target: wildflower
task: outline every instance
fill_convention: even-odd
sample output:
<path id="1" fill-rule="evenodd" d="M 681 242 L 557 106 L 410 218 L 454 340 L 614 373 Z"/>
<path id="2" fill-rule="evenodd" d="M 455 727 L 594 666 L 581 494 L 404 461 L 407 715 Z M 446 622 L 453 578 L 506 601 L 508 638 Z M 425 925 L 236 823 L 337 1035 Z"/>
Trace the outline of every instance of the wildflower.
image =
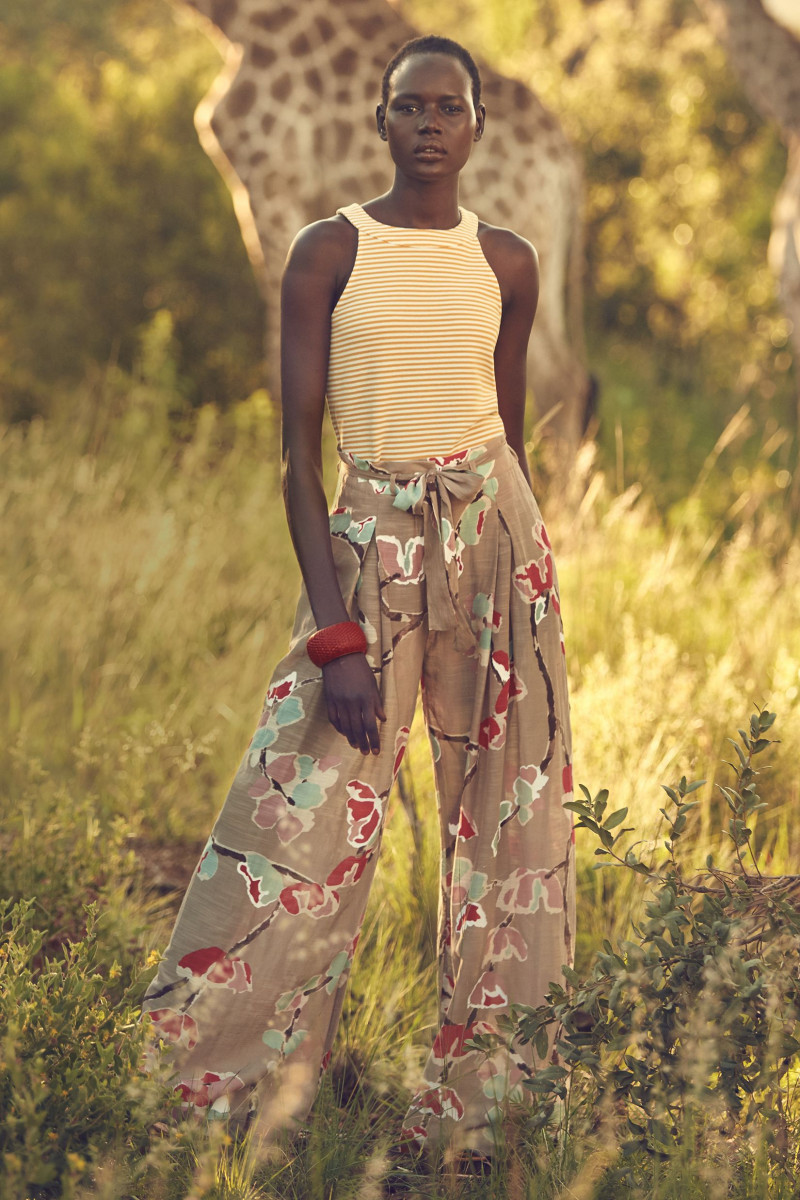
<path id="1" fill-rule="evenodd" d="M 146 966 L 149 968 L 156 965 L 160 962 L 161 958 L 160 952 L 156 950 L 152 950 L 148 955 L 146 962 Z"/>

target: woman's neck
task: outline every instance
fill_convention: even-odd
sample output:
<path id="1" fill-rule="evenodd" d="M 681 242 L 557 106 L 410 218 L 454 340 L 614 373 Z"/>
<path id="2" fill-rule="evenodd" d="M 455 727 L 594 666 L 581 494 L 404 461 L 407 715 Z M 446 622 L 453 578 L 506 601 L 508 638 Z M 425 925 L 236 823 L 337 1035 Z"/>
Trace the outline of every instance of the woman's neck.
<path id="1" fill-rule="evenodd" d="M 369 203 L 368 214 L 385 223 L 412 228 L 451 228 L 459 223 L 458 177 L 434 181 L 419 181 L 396 175 L 392 188 L 388 192 Z"/>

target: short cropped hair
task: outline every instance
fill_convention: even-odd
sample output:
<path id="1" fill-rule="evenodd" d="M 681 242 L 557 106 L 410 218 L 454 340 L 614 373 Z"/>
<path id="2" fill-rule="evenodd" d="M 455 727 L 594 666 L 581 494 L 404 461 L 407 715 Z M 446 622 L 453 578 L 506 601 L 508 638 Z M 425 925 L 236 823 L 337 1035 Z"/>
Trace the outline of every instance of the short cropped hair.
<path id="1" fill-rule="evenodd" d="M 477 110 L 481 97 L 481 77 L 475 61 L 467 50 L 455 40 L 440 35 L 423 35 L 409 40 L 401 46 L 387 64 L 382 80 L 382 102 L 385 109 L 387 105 L 391 78 L 396 69 L 408 58 L 415 54 L 430 53 L 440 53 L 456 58 L 467 70 L 471 79 L 473 104 Z"/>

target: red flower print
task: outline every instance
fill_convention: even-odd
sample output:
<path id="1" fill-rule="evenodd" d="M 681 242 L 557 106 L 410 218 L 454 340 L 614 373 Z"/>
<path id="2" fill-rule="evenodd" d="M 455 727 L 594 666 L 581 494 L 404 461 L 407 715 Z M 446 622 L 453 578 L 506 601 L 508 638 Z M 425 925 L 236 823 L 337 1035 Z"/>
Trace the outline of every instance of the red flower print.
<path id="1" fill-rule="evenodd" d="M 402 1128 L 399 1138 L 400 1145 L 411 1143 L 415 1143 L 419 1145 L 424 1143 L 428 1136 L 427 1131 L 422 1125 L 417 1125 Z"/>
<path id="2" fill-rule="evenodd" d="M 291 695 L 296 684 L 296 671 L 285 678 L 274 683 L 267 692 L 266 699 L 267 706 L 271 706 L 276 702 L 284 699 Z"/>
<path id="3" fill-rule="evenodd" d="M 182 1080 L 174 1090 L 181 1095 L 182 1103 L 198 1107 L 208 1107 L 227 1094 L 240 1090 L 244 1085 L 241 1079 L 233 1073 L 223 1073 L 205 1072 L 199 1079 L 195 1077 L 188 1080 Z M 227 1102 L 223 1107 L 227 1110 Z"/>
<path id="4" fill-rule="evenodd" d="M 395 741 L 394 752 L 393 777 L 397 775 L 404 756 L 410 732 L 409 726 L 403 726 L 398 730 Z"/>
<path id="5" fill-rule="evenodd" d="M 475 1031 L 475 1023 L 467 1025 L 461 1024 L 446 1024 L 441 1027 L 434 1041 L 432 1051 L 433 1057 L 440 1061 L 448 1057 L 454 1058 L 462 1056 L 469 1052 L 464 1048 L 464 1042 L 471 1039 Z"/>
<path id="6" fill-rule="evenodd" d="M 504 1007 L 508 1005 L 508 997 L 494 972 L 486 971 L 480 978 L 472 990 L 467 1002 L 471 1007 L 484 1008 Z"/>
<path id="7" fill-rule="evenodd" d="M 175 1044 L 179 1044 L 191 1051 L 197 1043 L 199 1035 L 197 1023 L 191 1016 L 170 1008 L 150 1010 L 149 1015 L 162 1039 Z"/>
<path id="8" fill-rule="evenodd" d="M 505 744 L 507 718 L 510 701 L 524 697 L 527 693 L 527 687 L 516 672 L 514 663 L 509 661 L 508 653 L 497 651 L 492 654 L 490 664 L 494 674 L 502 685 L 497 695 L 492 713 L 481 722 L 478 740 L 479 746 L 484 749 L 499 749 Z"/>
<path id="9" fill-rule="evenodd" d="M 350 856 L 341 861 L 330 873 L 326 880 L 326 884 L 331 887 L 352 885 L 358 881 L 363 873 L 369 860 L 369 855 Z"/>
<path id="10" fill-rule="evenodd" d="M 456 933 L 460 933 L 467 927 L 485 928 L 487 923 L 486 915 L 483 909 L 479 904 L 473 903 L 467 903 L 462 908 L 457 918 L 455 928 Z"/>
<path id="11" fill-rule="evenodd" d="M 427 1112 L 439 1117 L 449 1117 L 455 1120 L 463 1119 L 464 1111 L 463 1103 L 456 1092 L 451 1088 L 440 1086 L 423 1093 L 416 1097 L 411 1106 L 414 1111 Z"/>
<path id="12" fill-rule="evenodd" d="M 324 1072 L 328 1067 L 330 1063 L 332 1055 L 332 1051 L 328 1050 L 323 1056 L 320 1066 L 320 1073 Z"/>
<path id="13" fill-rule="evenodd" d="M 546 869 L 518 868 L 501 886 L 497 901 L 497 907 L 507 912 L 520 913 L 535 913 L 542 904 L 547 912 L 562 912 L 564 905 L 562 888 L 557 878 L 553 875 L 548 876 Z"/>
<path id="14" fill-rule="evenodd" d="M 490 935 L 488 955 L 491 960 L 498 961 L 513 958 L 523 961 L 527 959 L 528 947 L 518 930 L 505 926 L 500 926 Z"/>
<path id="15" fill-rule="evenodd" d="M 280 902 L 286 911 L 294 916 L 304 913 L 316 919 L 329 916 L 338 909 L 339 901 L 338 894 L 327 887 L 314 882 L 301 881 L 290 885 L 282 890 L 279 897 Z"/>
<path id="16" fill-rule="evenodd" d="M 506 684 L 509 680 L 511 672 L 511 667 L 508 653 L 504 651 L 494 651 L 491 656 L 490 665 L 493 672 L 501 684 Z"/>
<path id="17" fill-rule="evenodd" d="M 349 798 L 347 802 L 348 814 L 348 842 L 355 847 L 369 846 L 376 840 L 380 829 L 383 809 L 382 799 L 371 786 L 358 780 L 350 780 L 347 785 Z"/>
<path id="18" fill-rule="evenodd" d="M 441 467 L 449 467 L 467 461 L 470 451 L 468 450 L 461 450 L 445 455 L 433 456 L 430 461 Z"/>
<path id="19" fill-rule="evenodd" d="M 236 956 L 230 957 L 220 947 L 205 947 L 189 953 L 181 958 L 178 963 L 178 973 L 200 979 L 212 986 L 224 986 L 236 992 L 252 991 L 252 974 L 250 965 Z"/>
<path id="20" fill-rule="evenodd" d="M 568 763 L 564 767 L 562 771 L 562 789 L 565 799 L 572 795 L 573 791 L 573 772 L 572 765 Z"/>
<path id="21" fill-rule="evenodd" d="M 454 824 L 449 825 L 450 832 L 465 841 L 477 836 L 478 830 L 462 808 L 460 815 L 460 819 L 458 825 Z"/>
<path id="22" fill-rule="evenodd" d="M 483 749 L 498 748 L 503 744 L 505 733 L 505 719 L 501 722 L 495 716 L 491 716 L 482 721 L 479 732 L 479 744 Z"/>
<path id="23" fill-rule="evenodd" d="M 543 551 L 542 555 L 528 562 L 514 572 L 513 581 L 520 595 L 527 603 L 532 604 L 542 595 L 553 590 L 554 580 L 554 568 L 549 539 L 545 527 L 538 521 L 533 531 L 535 540 Z"/>

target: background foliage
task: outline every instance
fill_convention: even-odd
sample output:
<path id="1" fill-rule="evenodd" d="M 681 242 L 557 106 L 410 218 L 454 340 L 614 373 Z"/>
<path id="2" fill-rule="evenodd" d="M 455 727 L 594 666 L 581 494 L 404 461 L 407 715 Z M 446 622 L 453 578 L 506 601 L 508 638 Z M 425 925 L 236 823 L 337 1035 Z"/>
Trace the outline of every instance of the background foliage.
<path id="1" fill-rule="evenodd" d="M 13 420 L 67 403 L 65 388 L 81 379 L 88 368 L 114 361 L 130 368 L 140 328 L 158 311 L 169 312 L 174 326 L 176 367 L 175 410 L 213 400 L 226 404 L 253 391 L 261 381 L 263 308 L 224 184 L 199 145 L 192 122 L 193 108 L 219 70 L 219 54 L 182 11 L 159 0 L 47 0 L 46 4 L 8 0 L 0 27 L 0 128 L 0 369 L 3 416 Z"/>

